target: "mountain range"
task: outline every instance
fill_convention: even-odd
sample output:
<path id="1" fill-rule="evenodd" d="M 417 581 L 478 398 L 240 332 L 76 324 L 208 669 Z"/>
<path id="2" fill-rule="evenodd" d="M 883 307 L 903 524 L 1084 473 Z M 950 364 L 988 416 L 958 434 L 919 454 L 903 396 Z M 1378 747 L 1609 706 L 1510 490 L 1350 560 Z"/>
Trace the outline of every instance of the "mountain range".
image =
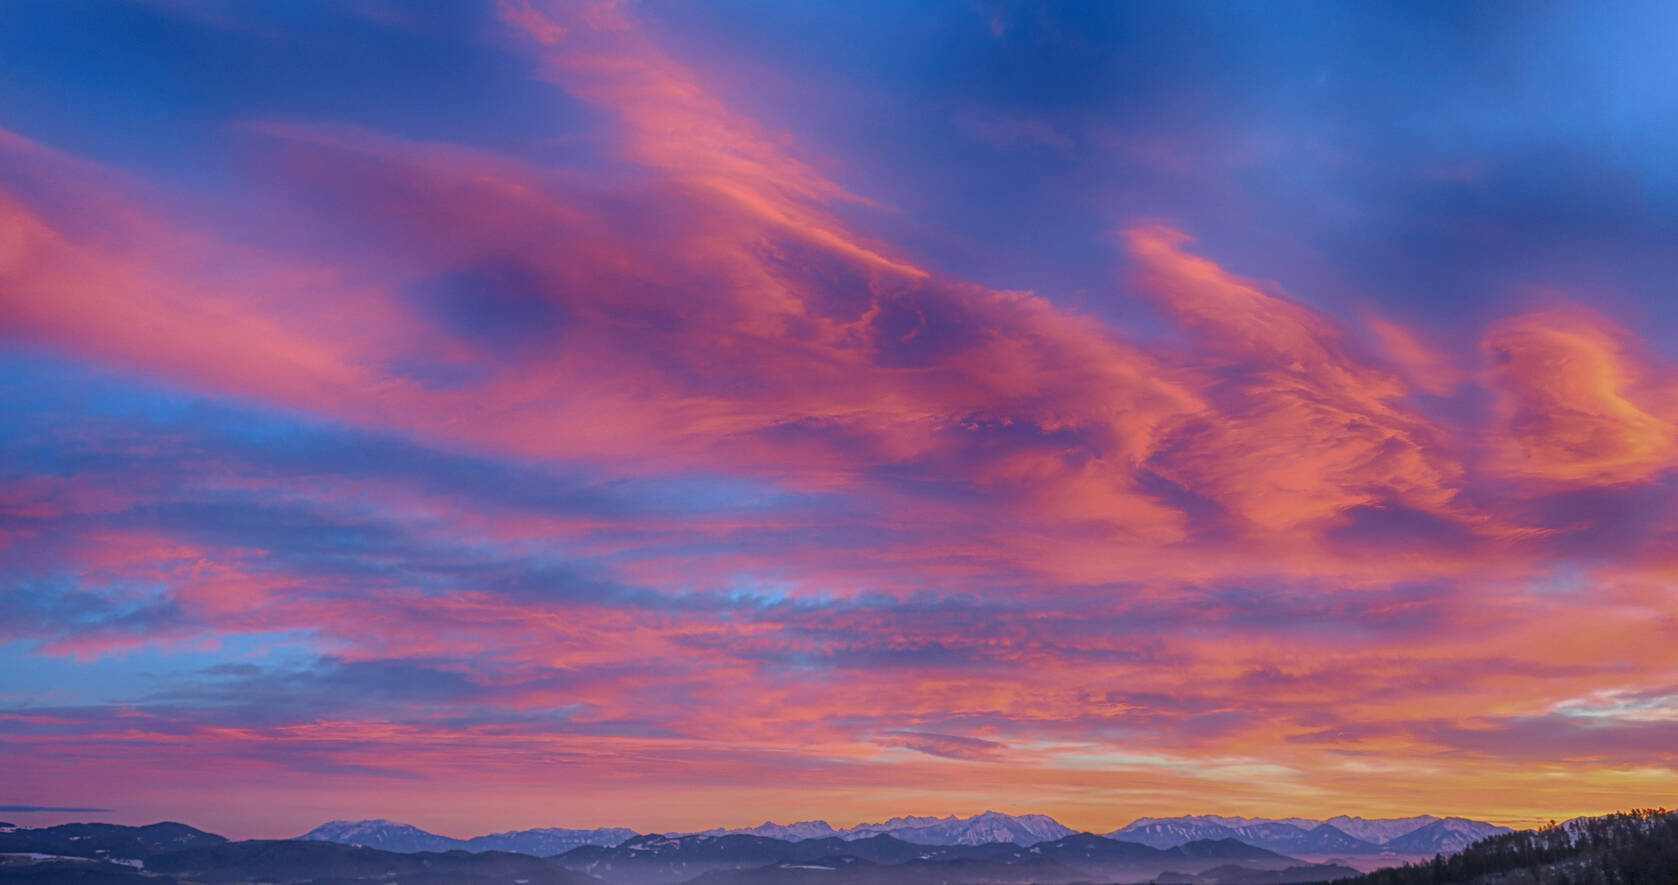
<path id="1" fill-rule="evenodd" d="M 1343 866 L 1313 864 L 1229 839 L 1199 840 L 1164 849 L 1082 833 L 1025 847 L 1011 842 L 936 846 L 911 843 L 883 834 L 847 840 L 834 837 L 796 841 L 739 834 L 645 835 L 611 846 L 583 845 L 549 858 L 499 851 L 394 852 L 321 840 L 254 840 L 234 842 L 177 823 L 140 827 L 82 823 L 42 828 L 0 827 L 0 885 L 234 885 L 238 883 L 304 883 L 342 885 L 716 885 L 1072 885 L 1079 882 L 1140 882 L 1161 878 L 1202 885 L 1270 885 L 1275 882 L 1323 882 L 1356 872 Z"/>
<path id="2" fill-rule="evenodd" d="M 1456 851 L 1484 837 L 1509 832 L 1507 828 L 1463 818 L 1426 815 L 1391 819 L 1369 819 L 1344 815 L 1323 820 L 1299 818 L 1274 819 L 1191 815 L 1173 818 L 1143 818 L 1102 836 L 1164 850 L 1196 841 L 1231 839 L 1279 854 L 1296 857 L 1372 857 L 1384 855 L 1428 856 Z M 820 819 L 781 825 L 771 822 L 748 828 L 721 828 L 673 836 L 747 836 L 791 842 L 826 840 L 856 841 L 881 836 L 926 846 L 1035 845 L 1076 835 L 1076 831 L 1043 814 L 1012 815 L 989 811 L 969 817 L 901 817 L 839 829 Z M 383 820 L 329 822 L 299 837 L 399 852 L 500 850 L 542 856 L 557 855 L 578 847 L 614 847 L 641 835 L 625 828 L 568 829 L 550 828 L 506 832 L 463 839 L 440 836 L 406 824 Z"/>
<path id="3" fill-rule="evenodd" d="M 1275 851 L 1303 855 L 1376 855 L 1381 854 L 1426 855 L 1454 852 L 1488 836 L 1511 832 L 1508 828 L 1458 817 L 1441 818 L 1430 815 L 1389 819 L 1368 819 L 1344 815 L 1324 820 L 1296 818 L 1274 819 L 1190 815 L 1173 818 L 1143 818 L 1105 835 L 1110 837 L 1164 848 L 1198 839 L 1233 838 Z"/>
<path id="4" fill-rule="evenodd" d="M 500 851 L 525 854 L 542 857 L 560 854 L 583 845 L 617 845 L 640 834 L 625 828 L 567 829 L 561 828 L 541 828 L 482 835 L 466 839 L 457 839 L 431 833 L 411 825 L 380 819 L 356 821 L 330 821 L 297 838 L 308 841 L 324 841 L 402 853 L 461 850 L 473 852 Z"/>
<path id="5" fill-rule="evenodd" d="M 833 837 L 850 840 L 880 835 L 889 835 L 907 842 L 930 845 L 976 845 L 1011 842 L 1022 845 L 1057 839 L 1078 832 L 1045 815 L 1031 814 L 1015 816 L 992 811 L 987 811 L 968 818 L 911 816 L 899 817 L 877 823 L 862 823 L 849 828 L 837 829 L 825 821 L 817 820 L 780 825 L 769 822 L 749 828 L 706 830 L 700 835 L 752 835 L 791 840 Z"/>
<path id="6" fill-rule="evenodd" d="M 931 845 L 912 843 L 884 834 L 792 840 L 742 834 L 643 835 L 610 846 L 582 845 L 551 858 L 499 851 L 395 852 L 322 840 L 255 840 L 236 842 L 175 822 L 136 827 L 88 822 L 36 828 L 0 823 L 0 885 L 394 885 L 863 885 L 1073 885 L 1080 882 L 1151 882 L 1160 885 L 1285 885 L 1341 881 L 1348 885 L 1484 885 L 1489 882 L 1570 883 L 1577 885 L 1669 885 L 1678 866 L 1678 815 L 1660 810 L 1643 810 L 1492 836 L 1456 852 L 1397 867 L 1397 855 L 1385 856 L 1378 871 L 1358 879 L 1350 865 L 1308 862 L 1231 838 L 1197 839 L 1163 848 L 1081 832 L 1027 846 L 1011 843 Z M 1445 818 L 1354 822 L 1350 827 L 1392 845 L 1415 833 L 1422 842 L 1461 832 L 1465 826 Z M 1258 833 L 1280 823 L 1298 832 L 1344 831 L 1330 821 L 1203 818 L 1139 821 L 1133 827 L 1194 823 Z M 362 834 L 395 836 L 403 825 L 380 822 Z"/>

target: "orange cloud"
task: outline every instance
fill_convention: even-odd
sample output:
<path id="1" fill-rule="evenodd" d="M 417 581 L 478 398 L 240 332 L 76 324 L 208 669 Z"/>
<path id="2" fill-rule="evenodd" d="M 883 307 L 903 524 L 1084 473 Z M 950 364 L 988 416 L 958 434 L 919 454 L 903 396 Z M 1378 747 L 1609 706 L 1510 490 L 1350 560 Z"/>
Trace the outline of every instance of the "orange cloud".
<path id="1" fill-rule="evenodd" d="M 1649 481 L 1678 463 L 1678 395 L 1673 394 L 1678 379 L 1669 371 L 1641 363 L 1628 352 L 1625 333 L 1595 314 L 1578 309 L 1543 311 L 1501 320 L 1487 332 L 1482 346 L 1491 364 L 1488 383 L 1497 393 L 1496 466 L 1514 476 L 1566 484 L 1619 484 Z"/>
<path id="2" fill-rule="evenodd" d="M 1156 225 L 1128 230 L 1123 236 L 1137 267 L 1133 285 L 1192 334 L 1196 367 L 1215 409 L 1169 443 L 1151 463 L 1164 475 L 1225 505 L 1257 527 L 1271 532 L 1330 524 L 1353 508 L 1398 505 L 1450 518 L 1462 515 L 1453 506 L 1461 469 L 1444 448 L 1444 431 L 1400 403 L 1407 389 L 1400 379 L 1361 362 L 1348 353 L 1343 332 L 1325 318 L 1181 248 L 1188 238 L 1178 231 Z"/>

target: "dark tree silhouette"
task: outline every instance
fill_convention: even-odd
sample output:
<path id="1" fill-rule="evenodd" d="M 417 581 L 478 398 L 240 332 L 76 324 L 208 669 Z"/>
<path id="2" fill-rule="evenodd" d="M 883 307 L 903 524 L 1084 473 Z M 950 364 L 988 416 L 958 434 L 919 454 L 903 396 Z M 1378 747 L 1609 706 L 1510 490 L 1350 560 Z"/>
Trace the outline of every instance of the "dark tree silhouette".
<path id="1" fill-rule="evenodd" d="M 1678 814 L 1664 809 L 1638 809 L 1624 813 L 1588 818 L 1490 837 L 1449 856 L 1435 856 L 1431 861 L 1382 870 L 1356 878 L 1341 880 L 1335 885 L 1678 885 Z"/>

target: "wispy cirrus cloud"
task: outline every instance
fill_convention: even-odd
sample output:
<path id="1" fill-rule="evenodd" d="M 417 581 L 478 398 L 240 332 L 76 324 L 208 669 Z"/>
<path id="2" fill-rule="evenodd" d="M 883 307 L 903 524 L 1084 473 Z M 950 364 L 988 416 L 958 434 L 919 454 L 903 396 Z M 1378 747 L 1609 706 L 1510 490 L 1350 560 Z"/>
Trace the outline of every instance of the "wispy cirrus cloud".
<path id="1" fill-rule="evenodd" d="M 905 730 L 880 732 L 875 737 L 876 742 L 886 746 L 900 747 L 933 756 L 968 761 L 1004 761 L 1006 757 L 1006 746 L 998 742 L 969 737 Z"/>
<path id="2" fill-rule="evenodd" d="M 102 813 L 111 811 L 111 809 L 80 807 L 63 807 L 20 805 L 0 805 L 0 812 L 15 813 Z"/>

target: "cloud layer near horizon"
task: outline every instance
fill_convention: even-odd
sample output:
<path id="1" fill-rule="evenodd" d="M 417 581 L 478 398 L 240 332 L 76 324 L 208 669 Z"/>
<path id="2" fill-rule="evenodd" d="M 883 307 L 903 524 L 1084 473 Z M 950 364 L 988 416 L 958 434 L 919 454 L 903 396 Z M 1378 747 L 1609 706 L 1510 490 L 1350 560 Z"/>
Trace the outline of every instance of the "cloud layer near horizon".
<path id="1" fill-rule="evenodd" d="M 949 124 L 975 175 L 997 154 L 1045 192 L 992 214 L 1067 198 L 1034 157 L 1127 169 L 1093 176 L 1114 205 L 1068 209 L 1080 232 L 1030 258 L 1032 233 L 940 217 L 896 142 L 840 139 L 801 115 L 801 94 L 897 113 L 876 82 L 821 54 L 803 65 L 751 42 L 790 23 L 689 22 L 658 6 L 507 3 L 464 22 L 353 3 L 318 46 L 261 7 L 114 7 L 188 46 L 252 46 L 299 67 L 315 51 L 349 79 L 328 89 L 291 69 L 260 99 L 231 66 L 227 84 L 64 84 L 63 90 L 155 91 L 176 114 L 121 149 L 36 113 L 0 139 L 0 656 L 0 747 L 14 760 L 0 799 L 116 807 L 136 819 L 211 815 L 235 831 L 280 835 L 328 816 L 401 816 L 442 830 L 564 824 L 670 829 L 796 817 L 1035 809 L 1092 829 L 1164 813 L 1463 813 L 1502 821 L 1659 802 L 1678 786 L 1677 554 L 1678 381 L 1665 310 L 1673 255 L 1645 250 L 1674 217 L 1657 173 L 1625 161 L 1648 200 L 1637 215 L 1596 207 L 1621 238 L 1544 278 L 1545 261 L 1497 257 L 1547 242 L 1513 206 L 1537 158 L 1464 134 L 1465 157 L 1381 157 L 1356 181 L 1378 191 L 1402 167 L 1452 201 L 1365 224 L 1412 228 L 1382 259 L 1313 227 L 1264 214 L 1300 160 L 1336 169 L 1331 134 L 1212 107 L 1101 106 L 1093 96 L 967 95 Z M 428 53 L 486 81 L 390 112 L 369 46 L 399 68 Z M 1074 40 L 1044 12 L 945 10 L 1003 65 L 1022 44 Z M 1350 218 L 1398 209 L 1336 184 Z M 162 156 L 180 126 L 201 166 Z M 1461 271 L 1426 296 L 1412 288 L 1454 261 Z M 521 111 L 485 110 L 503 78 Z M 1181 76 L 1238 79 L 1235 61 Z M 1442 262 L 1431 238 L 1479 253 Z M 1442 215 L 1482 229 L 1425 233 Z M 1141 82 L 1163 104 L 1184 86 Z M 753 75 L 779 69 L 793 95 Z"/>

